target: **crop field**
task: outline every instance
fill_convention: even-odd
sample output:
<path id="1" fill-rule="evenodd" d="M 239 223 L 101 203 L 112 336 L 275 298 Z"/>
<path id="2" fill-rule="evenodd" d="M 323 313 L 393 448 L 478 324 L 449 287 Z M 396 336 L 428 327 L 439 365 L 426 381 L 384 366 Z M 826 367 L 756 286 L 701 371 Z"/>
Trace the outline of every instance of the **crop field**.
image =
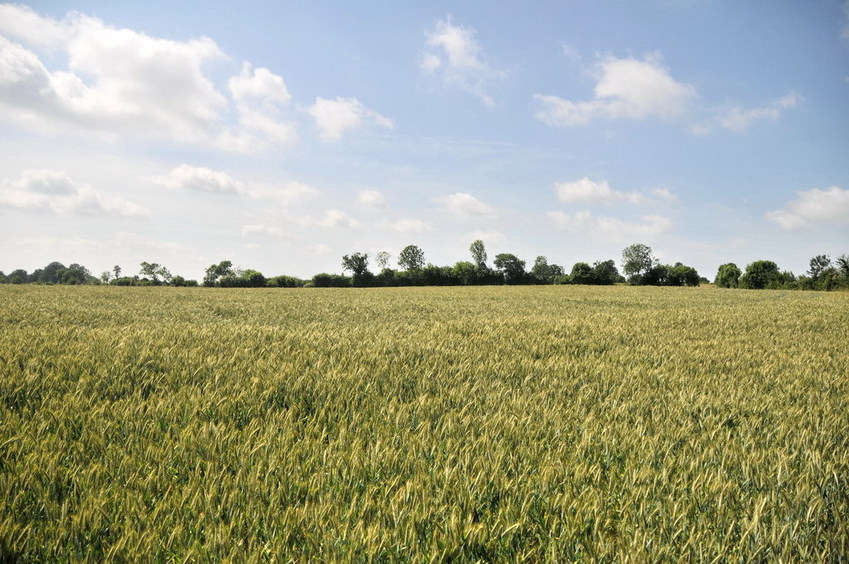
<path id="1" fill-rule="evenodd" d="M 140 561 L 171 562 L 384 561 L 844 561 L 849 551 L 849 293 L 754 291 L 684 288 L 549 286 L 523 287 L 250 290 L 155 288 L 0 286 L 0 562 Z"/>

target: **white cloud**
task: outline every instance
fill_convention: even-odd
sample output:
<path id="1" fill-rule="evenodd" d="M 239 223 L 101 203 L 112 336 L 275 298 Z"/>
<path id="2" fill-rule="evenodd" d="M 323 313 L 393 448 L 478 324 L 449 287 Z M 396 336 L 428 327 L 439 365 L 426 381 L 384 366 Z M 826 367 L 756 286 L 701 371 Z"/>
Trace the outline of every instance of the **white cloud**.
<path id="1" fill-rule="evenodd" d="M 476 96 L 485 104 L 489 106 L 494 105 L 494 101 L 487 93 L 488 83 L 491 79 L 501 77 L 503 73 L 492 69 L 485 60 L 476 38 L 476 29 L 452 25 L 450 19 L 438 21 L 433 29 L 426 32 L 426 44 L 429 49 L 421 56 L 420 69 L 427 74 L 438 76 L 444 84 L 462 89 Z"/>
<path id="2" fill-rule="evenodd" d="M 318 218 L 311 218 L 309 217 L 297 220 L 295 222 L 305 225 L 309 225 L 327 228 L 335 228 L 339 227 L 351 229 L 356 229 L 360 227 L 360 222 L 351 217 L 342 211 L 337 209 L 331 209 L 326 211 L 322 217 Z"/>
<path id="3" fill-rule="evenodd" d="M 305 201 L 313 198 L 321 193 L 318 189 L 310 185 L 294 181 L 290 181 L 279 185 L 260 184 L 252 187 L 248 192 L 251 197 L 258 199 L 264 199 L 275 200 L 283 204 L 287 205 Z"/>
<path id="4" fill-rule="evenodd" d="M 166 176 L 158 176 L 151 178 L 154 182 L 170 189 L 185 190 L 222 194 L 238 194 L 243 192 L 242 184 L 223 172 L 216 171 L 203 167 L 196 167 L 187 164 L 183 164 L 171 170 Z"/>
<path id="5" fill-rule="evenodd" d="M 289 104 L 291 96 L 282 77 L 274 74 L 266 68 L 253 69 L 249 63 L 245 62 L 240 75 L 232 77 L 227 84 L 235 101 L 239 103 L 251 100 L 258 100 L 265 103 Z"/>
<path id="6" fill-rule="evenodd" d="M 791 230 L 815 226 L 820 223 L 833 224 L 849 224 L 849 190 L 843 189 L 836 186 L 832 186 L 826 190 L 815 189 L 797 192 L 798 198 L 787 203 L 782 209 L 770 211 L 765 214 L 766 218 L 777 223 L 784 229 Z"/>
<path id="7" fill-rule="evenodd" d="M 672 192 L 667 189 L 663 188 L 656 188 L 651 190 L 650 189 L 650 193 L 658 199 L 663 200 L 670 203 L 678 203 L 678 198 Z"/>
<path id="8" fill-rule="evenodd" d="M 676 81 L 662 64 L 661 56 L 653 55 L 640 60 L 630 58 L 620 59 L 609 57 L 599 61 L 594 70 L 596 82 L 593 99 L 588 101 L 571 101 L 556 96 L 535 94 L 539 109 L 534 117 L 547 124 L 554 126 L 583 126 L 596 119 L 639 119 L 652 118 L 671 119 L 685 114 L 696 97 L 696 91 L 692 86 Z"/>
<path id="9" fill-rule="evenodd" d="M 252 152 L 264 149 L 273 144 L 288 146 L 294 145 L 298 138 L 295 126 L 291 123 L 282 120 L 280 107 L 290 103 L 291 97 L 283 78 L 264 68 L 253 69 L 252 65 L 245 61 L 240 75 L 232 77 L 227 84 L 235 103 L 239 127 L 226 130 L 220 134 L 217 143 L 220 148 L 241 152 Z"/>
<path id="10" fill-rule="evenodd" d="M 441 204 L 447 211 L 456 216 L 464 218 L 479 217 L 493 218 L 498 216 L 496 209 L 467 193 L 461 193 L 459 192 L 448 196 L 437 198 L 434 200 Z"/>
<path id="11" fill-rule="evenodd" d="M 0 100 L 5 118 L 23 125 L 51 132 L 66 130 L 163 138 L 186 143 L 205 143 L 225 150 L 254 151 L 273 144 L 292 144 L 296 138 L 293 126 L 280 120 L 277 105 L 288 103 L 290 97 L 282 79 L 266 69 L 254 69 L 246 62 L 241 75 L 230 79 L 230 92 L 236 107 L 236 123 L 230 123 L 228 116 L 229 100 L 203 71 L 209 63 L 228 59 L 212 39 L 206 38 L 178 41 L 156 38 L 132 30 L 115 28 L 93 17 L 72 12 L 60 21 L 40 16 L 28 7 L 5 5 L 0 13 Z M 67 60 L 67 67 L 50 70 L 34 50 L 44 50 L 49 56 L 43 60 Z"/>
<path id="12" fill-rule="evenodd" d="M 800 100 L 799 96 L 791 93 L 782 97 L 763 107 L 750 109 L 733 108 L 727 112 L 725 116 L 721 121 L 721 125 L 726 128 L 735 131 L 742 131 L 748 129 L 753 121 L 765 119 L 777 120 L 784 110 L 793 108 L 798 104 Z"/>
<path id="13" fill-rule="evenodd" d="M 849 39 L 849 0 L 845 0 L 842 6 L 843 13 L 846 19 L 846 22 L 842 32 L 842 38 Z"/>
<path id="14" fill-rule="evenodd" d="M 254 224 L 250 225 L 244 225 L 242 229 L 242 236 L 260 236 L 283 237 L 287 234 L 279 227 L 271 227 L 260 224 Z"/>
<path id="15" fill-rule="evenodd" d="M 338 98 L 331 100 L 317 97 L 315 103 L 307 108 L 307 112 L 313 117 L 319 130 L 321 139 L 328 141 L 334 141 L 339 139 L 347 132 L 361 127 L 369 123 L 385 128 L 391 129 L 395 126 L 391 120 L 363 106 L 358 100 L 350 98 Z"/>
<path id="16" fill-rule="evenodd" d="M 558 211 L 554 211 L 547 214 L 554 222 L 559 229 L 572 233 L 595 237 L 615 242 L 621 242 L 639 238 L 647 238 L 659 235 L 669 230 L 672 226 L 672 221 L 665 217 L 656 215 L 648 215 L 641 217 L 642 222 L 628 222 L 616 218 L 603 216 L 595 217 L 588 211 L 582 211 L 571 215 Z"/>
<path id="17" fill-rule="evenodd" d="M 362 206 L 368 208 L 385 208 L 387 203 L 385 196 L 380 191 L 372 189 L 363 190 L 358 193 L 357 199 L 357 203 Z"/>
<path id="18" fill-rule="evenodd" d="M 432 230 L 432 225 L 430 222 L 409 218 L 402 218 L 386 224 L 386 227 L 402 235 L 413 235 L 428 232 Z"/>
<path id="19" fill-rule="evenodd" d="M 556 183 L 555 187 L 559 200 L 565 203 L 597 203 L 610 204 L 622 201 L 635 204 L 645 203 L 649 200 L 645 195 L 635 192 L 622 192 L 613 190 L 606 181 L 596 182 L 584 177 L 577 181 L 565 183 Z"/>
<path id="20" fill-rule="evenodd" d="M 144 216 L 149 213 L 142 207 L 123 198 L 111 197 L 84 185 L 78 185 L 64 171 L 42 170 L 27 170 L 22 173 L 21 178 L 15 181 L 5 180 L 0 183 L 0 206 L 24 211 L 69 214 L 136 216 Z"/>

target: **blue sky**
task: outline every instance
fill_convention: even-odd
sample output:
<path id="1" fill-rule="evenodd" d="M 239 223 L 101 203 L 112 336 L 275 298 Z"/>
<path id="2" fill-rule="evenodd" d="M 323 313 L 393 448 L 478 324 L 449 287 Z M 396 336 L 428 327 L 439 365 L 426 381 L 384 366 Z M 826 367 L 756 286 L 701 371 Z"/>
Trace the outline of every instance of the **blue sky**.
<path id="1" fill-rule="evenodd" d="M 201 278 L 207 265 L 224 260 L 271 275 L 340 272 L 343 253 L 389 251 L 394 258 L 407 243 L 421 246 L 428 262 L 443 265 L 469 259 L 469 243 L 483 238 L 490 256 L 509 251 L 532 264 L 538 254 L 569 269 L 576 261 L 619 260 L 625 245 L 648 243 L 663 262 L 684 261 L 712 280 L 720 263 L 769 259 L 801 275 L 813 255 L 849 253 L 849 1 L 744 2 L 649 0 L 630 2 L 347 2 L 45 2 L 0 5 L 0 270 L 34 269 L 54 260 L 82 263 L 97 274 L 116 265 L 133 274 L 141 261 L 157 262 L 186 277 Z"/>

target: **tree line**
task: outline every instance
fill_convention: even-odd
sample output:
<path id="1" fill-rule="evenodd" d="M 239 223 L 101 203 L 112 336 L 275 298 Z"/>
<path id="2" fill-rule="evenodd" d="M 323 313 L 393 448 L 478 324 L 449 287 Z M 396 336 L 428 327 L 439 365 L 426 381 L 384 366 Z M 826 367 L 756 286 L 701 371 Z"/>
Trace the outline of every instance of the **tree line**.
<path id="1" fill-rule="evenodd" d="M 680 262 L 670 265 L 660 263 L 649 246 L 639 243 L 628 246 L 622 251 L 621 274 L 614 260 L 575 263 L 568 273 L 562 266 L 550 263 L 546 256 L 537 256 L 532 267 L 512 253 L 497 253 L 490 267 L 484 242 L 476 240 L 469 247 L 470 259 L 457 262 L 452 266 L 438 266 L 426 262 L 424 251 L 416 245 L 408 245 L 398 255 L 395 268 L 390 267 L 392 255 L 384 250 L 372 256 L 363 252 L 354 252 L 341 258 L 342 274 L 320 273 L 308 279 L 284 275 L 267 277 L 257 270 L 235 268 L 230 260 L 208 266 L 201 282 L 174 275 L 163 264 L 141 261 L 138 273 L 127 277 L 118 265 L 96 277 L 87 268 L 75 263 L 67 267 L 57 261 L 30 273 L 20 268 L 7 275 L 0 271 L 0 283 L 19 284 L 104 284 L 128 286 L 283 287 L 362 287 L 561 284 L 604 285 L 622 284 L 664 286 L 695 286 L 710 282 L 693 268 Z M 844 254 L 833 261 L 826 255 L 818 255 L 810 260 L 810 269 L 802 277 L 781 269 L 771 260 L 756 260 L 741 270 L 734 262 L 720 265 L 714 280 L 715 285 L 724 288 L 830 290 L 849 288 L 849 255 Z M 372 257 L 378 272 L 370 270 Z"/>

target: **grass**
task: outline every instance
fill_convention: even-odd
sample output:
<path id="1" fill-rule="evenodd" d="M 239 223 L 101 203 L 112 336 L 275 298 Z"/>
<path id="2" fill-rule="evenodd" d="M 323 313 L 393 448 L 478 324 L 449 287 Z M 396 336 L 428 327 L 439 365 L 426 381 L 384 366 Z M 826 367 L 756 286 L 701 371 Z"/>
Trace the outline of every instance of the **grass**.
<path id="1" fill-rule="evenodd" d="M 642 287 L 520 287 L 250 290 L 152 288 L 0 286 L 0 562 L 60 561 L 254 562 L 287 561 L 841 561 L 849 551 L 849 294 Z"/>

